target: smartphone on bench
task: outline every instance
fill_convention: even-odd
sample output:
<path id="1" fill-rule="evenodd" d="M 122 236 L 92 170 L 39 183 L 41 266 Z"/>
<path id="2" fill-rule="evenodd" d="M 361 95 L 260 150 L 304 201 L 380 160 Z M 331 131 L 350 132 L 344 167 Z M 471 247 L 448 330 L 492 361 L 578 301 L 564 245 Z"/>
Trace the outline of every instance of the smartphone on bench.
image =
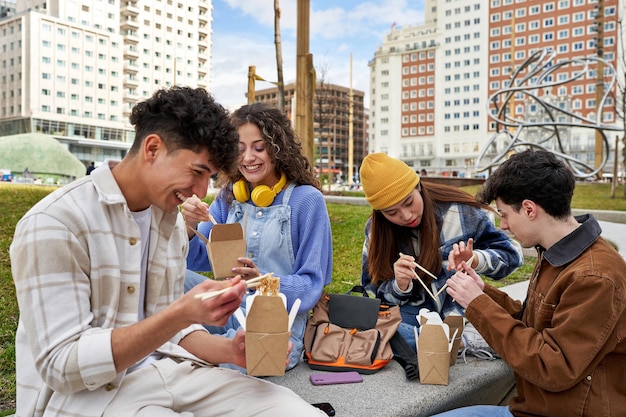
<path id="1" fill-rule="evenodd" d="M 355 383 L 359 383 L 363 381 L 362 376 L 358 372 L 354 371 L 347 371 L 345 372 L 336 372 L 315 374 L 311 374 L 310 377 L 311 383 L 314 385 L 327 385 L 338 384 Z"/>
<path id="2" fill-rule="evenodd" d="M 335 416 L 335 410 L 331 404 L 327 402 L 322 402 L 324 403 L 319 403 L 311 404 L 315 407 L 320 409 L 325 412 L 327 416 Z"/>

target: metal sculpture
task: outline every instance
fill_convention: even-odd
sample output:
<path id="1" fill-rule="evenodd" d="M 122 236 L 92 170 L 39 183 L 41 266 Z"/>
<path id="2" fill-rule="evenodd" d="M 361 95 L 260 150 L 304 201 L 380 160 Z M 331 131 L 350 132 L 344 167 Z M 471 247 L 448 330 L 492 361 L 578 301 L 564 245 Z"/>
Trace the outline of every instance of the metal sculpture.
<path id="1" fill-rule="evenodd" d="M 488 116 L 496 122 L 498 129 L 481 151 L 477 160 L 475 169 L 479 172 L 494 168 L 501 164 L 510 152 L 517 152 L 530 148 L 539 148 L 553 152 L 567 164 L 578 178 L 596 177 L 603 169 L 609 157 L 610 147 L 605 131 L 618 131 L 622 129 L 614 125 L 602 124 L 603 109 L 609 95 L 616 83 L 616 72 L 611 63 L 601 58 L 594 56 L 555 61 L 557 55 L 555 51 L 550 49 L 542 49 L 535 52 L 512 73 L 509 85 L 493 94 L 489 99 Z M 603 74 L 604 90 L 600 103 L 596 103 L 598 111 L 595 120 L 576 114 L 554 102 L 554 97 L 549 94 L 550 89 L 580 79 L 590 73 L 595 68 L 604 68 Z M 602 161 L 596 168 L 584 162 L 566 154 L 561 135 L 569 128 L 594 130 L 602 137 Z M 526 103 L 530 100 L 535 103 L 543 116 L 541 121 L 531 122 L 522 118 L 514 118 L 508 110 L 517 93 L 524 95 Z M 484 166 L 480 164 L 490 149 L 497 149 L 497 143 L 504 143 L 504 148 Z M 538 132 L 536 140 L 530 140 L 529 129 L 534 129 Z M 574 70 L 565 71 L 570 67 Z M 563 114 L 568 117 L 558 117 Z"/>

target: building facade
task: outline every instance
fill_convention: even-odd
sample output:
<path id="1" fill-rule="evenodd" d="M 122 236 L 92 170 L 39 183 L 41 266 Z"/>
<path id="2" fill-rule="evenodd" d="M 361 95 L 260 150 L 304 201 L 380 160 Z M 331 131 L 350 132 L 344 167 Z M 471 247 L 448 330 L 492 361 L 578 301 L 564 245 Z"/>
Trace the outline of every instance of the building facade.
<path id="1" fill-rule="evenodd" d="M 99 164 L 106 159 L 122 159 L 134 139 L 134 132 L 128 121 L 131 109 L 139 101 L 151 96 L 156 89 L 176 85 L 190 85 L 208 88 L 209 82 L 211 0 L 16 0 L 14 9 L 0 20 L 0 36 L 2 40 L 0 55 L 0 136 L 35 132 L 49 134 L 63 144 L 86 165 L 92 160 Z"/>
<path id="2" fill-rule="evenodd" d="M 314 123 L 314 164 L 317 172 L 325 178 L 330 178 L 333 182 L 340 181 L 346 184 L 351 184 L 358 180 L 358 172 L 362 161 L 367 152 L 367 116 L 364 106 L 364 92 L 352 89 L 352 136 L 353 150 L 352 154 L 353 178 L 349 178 L 350 108 L 350 88 L 318 81 L 313 101 Z M 274 87 L 269 89 L 255 90 L 255 100 L 268 103 L 276 106 L 278 102 L 277 98 L 278 88 Z M 293 113 L 295 106 L 295 83 L 285 84 L 285 112 L 294 120 Z"/>
<path id="3" fill-rule="evenodd" d="M 426 169 L 430 174 L 473 176 L 481 172 L 480 164 L 487 164 L 507 149 L 509 138 L 497 139 L 497 132 L 512 131 L 517 123 L 537 123 L 550 120 L 535 99 L 552 101 L 562 113 L 556 116 L 567 127 L 558 129 L 558 140 L 554 140 L 554 149 L 570 154 L 592 168 L 602 157 L 598 155 L 596 130 L 575 126 L 581 120 L 595 121 L 600 100 L 596 86 L 609 88 L 607 78 L 597 76 L 608 68 L 594 62 L 582 77 L 580 67 L 574 64 L 544 76 L 529 77 L 523 84 L 515 84 L 531 71 L 515 74 L 523 63 L 542 51 L 554 51 L 553 61 L 546 66 L 546 72 L 562 61 L 599 57 L 623 74 L 623 57 L 617 55 L 622 42 L 619 25 L 621 0 L 559 0 L 540 2 L 520 0 L 425 0 L 425 23 L 401 28 L 392 28 L 370 62 L 370 131 L 369 152 L 386 152 L 405 161 L 417 170 Z M 603 106 L 601 123 L 618 129 L 622 124 L 615 107 L 614 98 L 609 97 Z M 498 92 L 511 87 L 528 87 L 535 97 L 520 91 L 512 92 L 504 103 Z M 537 140 L 538 129 L 523 130 L 523 140 Z M 611 168 L 614 150 L 612 135 L 611 142 L 607 168 Z M 499 123 L 502 116 L 512 124 Z M 538 83 L 543 83 L 540 88 L 530 88 Z M 615 84 L 612 97 L 618 93 Z"/>

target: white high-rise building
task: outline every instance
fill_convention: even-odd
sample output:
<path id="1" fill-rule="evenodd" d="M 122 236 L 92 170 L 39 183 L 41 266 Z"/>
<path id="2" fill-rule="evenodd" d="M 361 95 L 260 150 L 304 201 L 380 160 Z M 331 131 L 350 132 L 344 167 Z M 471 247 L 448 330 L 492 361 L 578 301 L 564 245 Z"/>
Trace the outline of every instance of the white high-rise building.
<path id="1" fill-rule="evenodd" d="M 130 111 L 136 102 L 151 96 L 156 89 L 176 85 L 209 88 L 211 0 L 16 0 L 14 13 L 0 20 L 0 35 L 2 47 L 0 53 L 0 136 L 33 132 L 47 133 L 67 146 L 72 153 L 85 163 L 94 160 L 98 162 L 111 158 L 120 159 L 132 144 L 134 133 L 128 121 Z"/>
<path id="2" fill-rule="evenodd" d="M 385 152 L 406 162 L 417 170 L 424 168 L 431 174 L 473 176 L 477 160 L 495 133 L 504 129 L 490 117 L 495 111 L 489 100 L 495 93 L 510 86 L 512 71 L 538 51 L 550 49 L 557 53 L 554 62 L 600 56 L 616 68 L 618 76 L 624 73 L 623 57 L 618 56 L 622 43 L 619 27 L 622 0 L 559 0 L 541 2 L 512 0 L 425 0 L 425 23 L 398 28 L 393 26 L 370 62 L 370 123 L 369 152 Z M 576 121 L 568 113 L 595 121 L 599 99 L 596 95 L 597 71 L 593 68 L 585 76 L 569 83 L 531 91 L 563 111 L 556 121 L 566 123 Z M 592 166 L 597 155 L 595 130 L 574 127 L 559 128 L 562 151 Z M 515 92 L 506 104 L 506 116 L 532 123 L 549 121 L 549 115 L 527 95 Z M 621 124 L 613 99 L 609 98 L 603 109 L 603 123 L 618 128 Z M 574 77 L 581 67 L 563 67 L 546 77 L 547 84 Z M 487 148 L 486 156 L 495 156 L 505 148 L 505 140 Z M 543 134 L 540 128 L 524 132 L 531 141 Z M 612 141 L 607 167 L 612 166 L 614 133 L 608 132 Z"/>

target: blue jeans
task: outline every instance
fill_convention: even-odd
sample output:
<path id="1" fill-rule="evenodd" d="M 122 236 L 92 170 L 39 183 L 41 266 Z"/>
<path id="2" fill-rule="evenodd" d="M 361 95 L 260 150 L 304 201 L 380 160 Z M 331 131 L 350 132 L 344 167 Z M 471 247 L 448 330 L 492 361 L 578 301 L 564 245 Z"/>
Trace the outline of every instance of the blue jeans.
<path id="1" fill-rule="evenodd" d="M 455 409 L 432 416 L 430 417 L 513 417 L 512 413 L 509 410 L 508 406 L 479 405 L 475 406 L 472 406 Z"/>
<path id="2" fill-rule="evenodd" d="M 414 332 L 414 327 L 419 325 L 417 321 L 416 316 L 420 309 L 416 306 L 402 305 L 400 311 L 402 317 L 402 321 L 398 329 L 398 331 L 400 334 L 415 351 L 416 349 L 416 340 Z"/>

